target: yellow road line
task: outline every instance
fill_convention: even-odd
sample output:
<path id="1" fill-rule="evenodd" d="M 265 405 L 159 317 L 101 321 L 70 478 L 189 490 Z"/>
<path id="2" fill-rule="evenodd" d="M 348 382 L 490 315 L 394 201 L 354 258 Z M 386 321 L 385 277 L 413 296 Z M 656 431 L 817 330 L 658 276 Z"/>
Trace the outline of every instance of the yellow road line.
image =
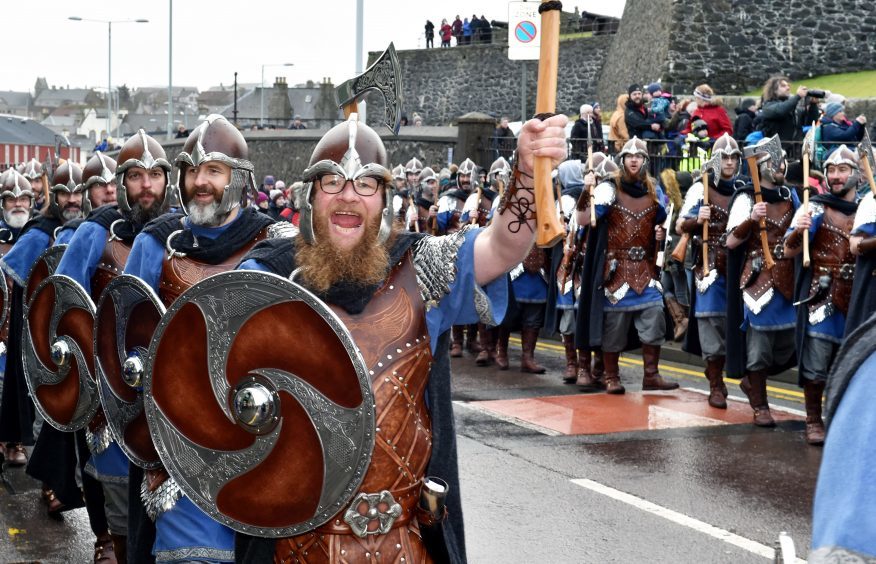
<path id="1" fill-rule="evenodd" d="M 800 391 L 772 386 L 767 386 L 767 390 L 769 394 L 780 399 L 793 400 L 803 400 L 804 394 Z M 705 380 L 704 374 L 700 372 L 664 364 L 661 367 L 661 371 Z M 537 350 L 544 350 L 565 353 L 565 347 L 551 343 L 538 342 L 536 346 Z M 643 366 L 642 360 L 625 356 L 622 356 L 619 361 L 619 365 L 627 367 L 638 366 Z M 728 382 L 738 386 L 740 379 L 724 378 Z M 516 337 L 511 337 L 510 342 L 520 346 L 520 339 Z"/>

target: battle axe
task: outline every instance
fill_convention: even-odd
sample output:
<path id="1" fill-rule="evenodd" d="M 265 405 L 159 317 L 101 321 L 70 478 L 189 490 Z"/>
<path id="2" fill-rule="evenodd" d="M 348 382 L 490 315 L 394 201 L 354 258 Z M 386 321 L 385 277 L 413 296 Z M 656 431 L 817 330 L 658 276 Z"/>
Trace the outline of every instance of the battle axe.
<path id="1" fill-rule="evenodd" d="M 744 148 L 745 157 L 749 167 L 754 190 L 755 202 L 760 203 L 763 201 L 760 184 L 758 159 L 766 154 L 765 152 L 758 152 L 757 148 L 753 146 Z M 761 218 L 759 222 L 761 244 L 766 268 L 771 269 L 775 266 L 775 262 L 770 251 L 769 246 L 765 218 Z"/>
<path id="2" fill-rule="evenodd" d="M 874 179 L 872 168 L 874 160 L 874 154 L 869 133 L 865 128 L 864 132 L 864 136 L 858 147 L 858 151 L 861 158 L 861 163 L 874 196 L 876 196 L 876 182 Z"/>
<path id="3" fill-rule="evenodd" d="M 810 164 L 813 162 L 815 155 L 815 149 L 814 136 L 817 123 L 813 122 L 811 127 L 803 139 L 802 149 L 803 179 L 803 214 L 809 214 L 809 208 L 810 184 L 809 175 Z M 809 233 L 808 228 L 803 235 L 803 253 L 802 266 L 807 269 L 810 264 Z"/>
<path id="4" fill-rule="evenodd" d="M 361 75 L 346 81 L 336 88 L 335 92 L 338 100 L 339 106 L 344 112 L 345 119 L 353 113 L 358 113 L 358 103 L 368 91 L 377 91 L 382 95 L 384 102 L 384 113 L 383 124 L 397 135 L 400 127 L 402 98 L 401 70 L 394 46 L 391 42 L 387 49 Z"/>

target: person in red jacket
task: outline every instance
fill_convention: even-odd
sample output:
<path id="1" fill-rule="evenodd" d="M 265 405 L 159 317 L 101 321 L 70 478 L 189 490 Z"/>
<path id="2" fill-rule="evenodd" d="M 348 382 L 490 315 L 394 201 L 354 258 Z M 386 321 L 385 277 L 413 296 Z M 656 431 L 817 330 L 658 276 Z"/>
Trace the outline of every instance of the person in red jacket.
<path id="1" fill-rule="evenodd" d="M 450 40 L 452 36 L 452 27 L 448 24 L 446 19 L 442 19 L 442 24 L 439 31 L 441 39 L 441 48 L 450 48 Z"/>
<path id="2" fill-rule="evenodd" d="M 733 127 L 726 111 L 720 103 L 719 99 L 715 97 L 712 88 L 707 84 L 701 84 L 695 88 L 694 93 L 697 105 L 697 109 L 691 114 L 691 124 L 699 118 L 706 123 L 708 131 L 708 137 L 713 141 L 719 138 L 725 133 L 732 136 L 733 132 Z M 683 133 L 690 133 L 689 129 Z"/>

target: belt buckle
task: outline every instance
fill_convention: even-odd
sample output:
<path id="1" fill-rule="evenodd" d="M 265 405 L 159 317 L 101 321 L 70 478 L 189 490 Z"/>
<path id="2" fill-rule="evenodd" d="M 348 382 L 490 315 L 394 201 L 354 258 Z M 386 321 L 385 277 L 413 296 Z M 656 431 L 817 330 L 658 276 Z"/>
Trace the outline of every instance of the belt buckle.
<path id="1" fill-rule="evenodd" d="M 853 279 L 855 269 L 855 265 L 846 263 L 841 266 L 839 270 L 839 275 L 842 280 L 848 281 Z"/>
<path id="2" fill-rule="evenodd" d="M 359 493 L 354 499 L 345 513 L 343 519 L 350 527 L 354 534 L 361 538 L 365 538 L 370 535 L 386 534 L 392 529 L 393 525 L 402 512 L 402 508 L 395 500 L 389 491 L 384 490 L 379 493 Z M 376 528 L 372 528 L 373 523 L 377 524 Z"/>
<path id="3" fill-rule="evenodd" d="M 782 244 L 778 244 L 774 247 L 773 252 L 773 256 L 777 259 L 784 259 L 784 245 Z"/>
<path id="4" fill-rule="evenodd" d="M 645 257 L 645 250 L 641 247 L 636 246 L 629 249 L 628 254 L 630 260 L 637 261 L 642 261 Z"/>

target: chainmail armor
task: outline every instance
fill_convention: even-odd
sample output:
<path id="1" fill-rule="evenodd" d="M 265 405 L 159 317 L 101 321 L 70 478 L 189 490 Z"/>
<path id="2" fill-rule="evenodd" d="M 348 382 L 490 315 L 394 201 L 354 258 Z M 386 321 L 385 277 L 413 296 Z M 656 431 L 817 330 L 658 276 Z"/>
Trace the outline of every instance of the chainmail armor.
<path id="1" fill-rule="evenodd" d="M 415 268 L 417 281 L 423 299 L 426 305 L 427 311 L 438 304 L 440 300 L 450 292 L 450 286 L 455 279 L 456 275 L 455 261 L 459 250 L 463 244 L 465 233 L 469 231 L 470 226 L 465 226 L 459 231 L 441 237 L 426 237 L 417 243 L 413 250 L 413 263 Z"/>

